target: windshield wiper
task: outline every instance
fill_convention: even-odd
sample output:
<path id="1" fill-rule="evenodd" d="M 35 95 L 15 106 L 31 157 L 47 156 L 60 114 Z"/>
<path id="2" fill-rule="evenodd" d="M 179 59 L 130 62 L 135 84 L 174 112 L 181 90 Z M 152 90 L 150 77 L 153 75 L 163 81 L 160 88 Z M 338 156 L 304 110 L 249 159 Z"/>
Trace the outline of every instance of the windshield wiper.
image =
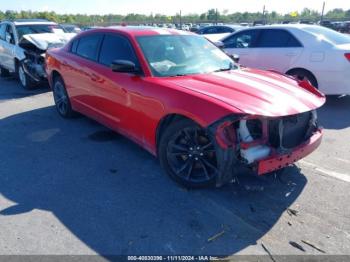
<path id="1" fill-rule="evenodd" d="M 214 72 L 218 72 L 229 71 L 233 69 L 235 64 L 234 63 L 230 63 L 230 64 L 228 68 L 220 68 L 214 71 Z"/>
<path id="2" fill-rule="evenodd" d="M 174 75 L 170 75 L 167 77 L 172 77 L 185 76 L 189 74 L 176 74 Z"/>
<path id="3" fill-rule="evenodd" d="M 215 72 L 221 72 L 225 71 L 229 71 L 233 68 L 229 67 L 231 68 L 221 68 L 214 71 Z"/>

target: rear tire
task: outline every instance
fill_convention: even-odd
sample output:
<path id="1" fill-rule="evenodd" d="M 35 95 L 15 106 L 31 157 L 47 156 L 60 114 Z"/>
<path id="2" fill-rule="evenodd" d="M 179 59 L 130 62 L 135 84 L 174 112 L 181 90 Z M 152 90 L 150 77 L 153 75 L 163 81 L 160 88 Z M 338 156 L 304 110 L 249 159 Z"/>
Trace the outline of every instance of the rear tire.
<path id="1" fill-rule="evenodd" d="M 73 111 L 69 97 L 67 92 L 65 86 L 63 79 L 59 76 L 55 77 L 55 78 L 53 82 L 53 86 L 52 91 L 53 89 L 53 95 L 56 109 L 60 116 L 64 118 L 71 118 L 75 115 L 75 111 Z"/>
<path id="2" fill-rule="evenodd" d="M 24 63 L 18 62 L 17 70 L 17 74 L 19 81 L 21 85 L 25 90 L 29 90 L 34 88 L 36 84 L 35 81 L 33 81 L 31 77 L 25 72 L 23 64 Z"/>
<path id="3" fill-rule="evenodd" d="M 298 69 L 294 69 L 296 70 L 292 70 L 288 72 L 287 73 L 287 74 L 295 77 L 300 80 L 306 80 L 310 82 L 317 90 L 318 88 L 318 83 L 316 79 L 313 74 L 307 71 L 308 70 Z"/>
<path id="4" fill-rule="evenodd" d="M 10 74 L 9 70 L 6 69 L 0 66 L 0 76 L 3 77 L 9 77 L 10 75 Z"/>
<path id="5" fill-rule="evenodd" d="M 210 137 L 205 130 L 191 120 L 185 119 L 172 123 L 161 135 L 158 151 L 160 163 L 164 171 L 177 183 L 187 188 L 201 188 L 215 185 L 215 182 L 218 174 L 216 154 L 215 146 Z"/>

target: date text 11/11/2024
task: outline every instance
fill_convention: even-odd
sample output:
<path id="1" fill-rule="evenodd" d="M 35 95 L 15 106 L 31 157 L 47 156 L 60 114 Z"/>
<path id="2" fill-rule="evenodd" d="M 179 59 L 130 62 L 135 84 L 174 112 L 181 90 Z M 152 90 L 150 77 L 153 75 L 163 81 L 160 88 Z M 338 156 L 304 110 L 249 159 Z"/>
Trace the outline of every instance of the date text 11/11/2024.
<path id="1" fill-rule="evenodd" d="M 218 258 L 210 256 L 128 256 L 127 259 L 129 261 L 210 261 L 217 260 Z"/>

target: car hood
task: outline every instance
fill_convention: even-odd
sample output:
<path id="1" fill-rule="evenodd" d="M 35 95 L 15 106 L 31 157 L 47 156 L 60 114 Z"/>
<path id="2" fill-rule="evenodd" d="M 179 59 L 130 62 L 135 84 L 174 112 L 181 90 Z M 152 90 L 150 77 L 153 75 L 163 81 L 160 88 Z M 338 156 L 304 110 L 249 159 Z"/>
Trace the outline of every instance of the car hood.
<path id="1" fill-rule="evenodd" d="M 201 35 L 204 36 L 204 37 L 212 42 L 216 42 L 219 41 L 224 38 L 231 34 L 232 33 L 221 33 L 219 34 L 205 34 Z"/>
<path id="2" fill-rule="evenodd" d="M 203 94 L 208 96 L 242 111 L 242 113 L 272 117 L 297 114 L 315 109 L 323 105 L 325 101 L 325 96 L 320 93 L 306 82 L 298 82 L 291 78 L 275 72 L 258 70 L 246 68 L 236 70 L 207 74 L 203 74 L 181 77 L 168 78 L 167 80 L 180 87 Z M 309 90 L 302 88 L 301 85 L 307 85 Z"/>
<path id="3" fill-rule="evenodd" d="M 43 33 L 41 34 L 28 34 L 23 36 L 24 39 L 28 41 L 34 45 L 38 48 L 45 51 L 48 49 L 52 48 L 61 47 L 64 45 L 72 38 L 77 34 L 73 33 Z"/>

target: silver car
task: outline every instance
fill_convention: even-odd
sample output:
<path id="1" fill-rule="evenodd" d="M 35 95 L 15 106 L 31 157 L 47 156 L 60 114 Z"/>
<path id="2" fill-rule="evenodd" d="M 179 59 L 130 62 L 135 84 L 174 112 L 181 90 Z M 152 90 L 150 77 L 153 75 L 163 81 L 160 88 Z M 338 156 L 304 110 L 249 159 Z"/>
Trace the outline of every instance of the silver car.
<path id="1" fill-rule="evenodd" d="M 21 20 L 2 21 L 0 24 L 0 73 L 1 77 L 7 77 L 11 73 L 15 73 L 18 77 L 23 88 L 28 89 L 32 88 L 37 83 L 46 79 L 46 75 L 44 67 L 44 61 L 46 50 L 53 47 L 60 47 L 70 40 L 75 34 L 67 34 L 62 27 L 55 23 L 47 20 L 39 19 L 19 19 Z"/>

